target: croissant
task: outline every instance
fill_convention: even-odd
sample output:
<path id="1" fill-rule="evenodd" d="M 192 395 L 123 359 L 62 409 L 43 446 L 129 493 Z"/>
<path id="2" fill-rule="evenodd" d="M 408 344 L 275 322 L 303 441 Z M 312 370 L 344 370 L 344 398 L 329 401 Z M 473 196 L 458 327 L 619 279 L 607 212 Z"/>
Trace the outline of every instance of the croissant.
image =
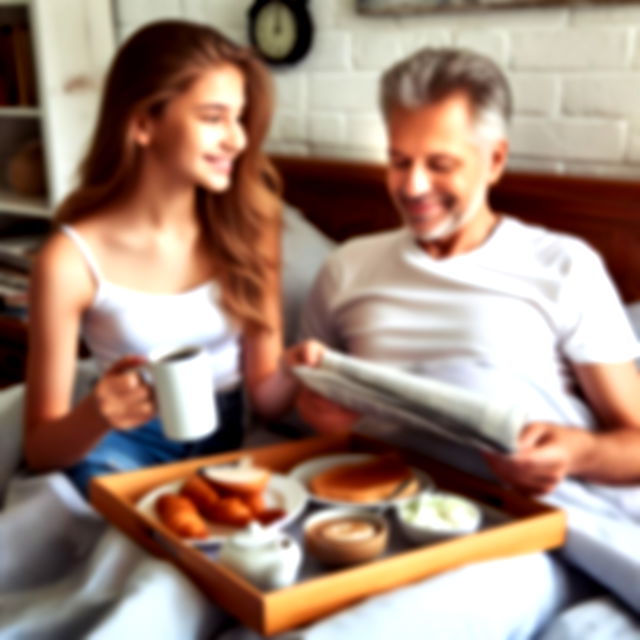
<path id="1" fill-rule="evenodd" d="M 239 496 L 248 507 L 254 516 L 265 510 L 265 501 L 264 492 L 261 490 L 254 492 Z"/>
<path id="2" fill-rule="evenodd" d="M 161 521 L 171 530 L 182 537 L 191 538 L 206 538 L 209 534 L 209 530 L 205 522 L 200 515 L 194 503 L 186 497 L 181 495 L 169 493 L 159 497 L 155 506 Z"/>
<path id="3" fill-rule="evenodd" d="M 255 517 L 264 527 L 282 518 L 286 515 L 286 511 L 284 509 L 276 507 L 271 508 L 266 508 L 257 513 Z"/>
<path id="4" fill-rule="evenodd" d="M 234 496 L 221 498 L 213 505 L 211 510 L 207 515 L 207 519 L 217 523 L 241 527 L 246 526 L 253 518 L 253 513 L 249 507 L 240 497 Z"/>
<path id="5" fill-rule="evenodd" d="M 180 494 L 189 498 L 195 505 L 200 513 L 207 519 L 212 520 L 211 513 L 213 513 L 215 504 L 219 501 L 220 497 L 219 493 L 202 477 L 198 474 L 194 474 L 187 479 L 181 489 Z"/>

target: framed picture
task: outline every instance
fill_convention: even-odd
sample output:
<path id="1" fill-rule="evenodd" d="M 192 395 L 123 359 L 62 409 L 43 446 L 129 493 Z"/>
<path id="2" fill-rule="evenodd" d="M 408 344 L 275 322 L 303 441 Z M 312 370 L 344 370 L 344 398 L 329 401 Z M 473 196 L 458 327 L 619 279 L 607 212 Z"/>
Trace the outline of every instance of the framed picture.
<path id="1" fill-rule="evenodd" d="M 364 14 L 394 14 L 413 13 L 433 11 L 445 11 L 502 8 L 525 7 L 604 5 L 611 4 L 611 0 L 357 0 L 357 11 Z M 638 3 L 640 0 L 616 0 L 618 4 L 629 3 Z"/>

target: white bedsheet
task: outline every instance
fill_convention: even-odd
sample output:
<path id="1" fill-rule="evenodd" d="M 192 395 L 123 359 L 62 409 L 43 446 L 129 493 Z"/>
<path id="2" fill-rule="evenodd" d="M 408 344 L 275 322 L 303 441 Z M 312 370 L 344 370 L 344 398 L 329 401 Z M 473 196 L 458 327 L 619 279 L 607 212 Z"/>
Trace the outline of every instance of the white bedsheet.
<path id="1" fill-rule="evenodd" d="M 106 640 L 134 637 L 152 637 L 156 640 L 186 640 L 218 637 L 219 625 L 228 625 L 229 618 L 210 602 L 171 564 L 153 557 L 110 526 L 84 501 L 62 473 L 31 476 L 15 474 L 20 452 L 22 389 L 18 387 L 0 392 L 0 494 L 6 496 L 0 515 L 0 639 L 5 640 L 36 640 L 88 638 Z M 640 489 L 618 490 L 567 481 L 552 498 L 569 513 L 570 533 L 565 555 L 601 582 L 636 611 L 640 611 Z M 599 619 L 599 640 L 621 640 L 640 636 L 640 621 L 612 599 L 601 599 L 560 617 L 543 640 L 584 640 L 584 627 Z M 603 611 L 610 614 L 610 625 L 602 622 Z M 257 637 L 242 632 L 224 637 Z M 303 631 L 288 637 L 311 638 Z M 341 616 L 359 616 L 357 608 Z"/>
<path id="2" fill-rule="evenodd" d="M 212 637 L 225 615 L 213 605 L 170 563 L 153 557 L 107 523 L 84 499 L 61 472 L 31 476 L 16 472 L 21 458 L 23 387 L 18 385 L 0 392 L 0 496 L 4 496 L 0 517 L 0 639 L 5 640 L 72 640 L 79 638 L 106 640 L 134 637 L 152 637 L 156 640 L 186 640 Z"/>
<path id="3" fill-rule="evenodd" d="M 3 640 L 27 640 L 91 638 L 96 640 L 138 637 L 172 640 L 210 637 L 225 616 L 215 607 L 170 563 L 152 557 L 105 522 L 82 498 L 63 474 L 53 473 L 34 477 L 17 477 L 11 481 L 0 520 L 0 635 Z"/>
<path id="4" fill-rule="evenodd" d="M 565 480 L 546 500 L 562 507 L 568 515 L 568 537 L 562 552 L 566 558 L 609 589 L 640 615 L 640 487 L 608 487 L 570 480 Z"/>

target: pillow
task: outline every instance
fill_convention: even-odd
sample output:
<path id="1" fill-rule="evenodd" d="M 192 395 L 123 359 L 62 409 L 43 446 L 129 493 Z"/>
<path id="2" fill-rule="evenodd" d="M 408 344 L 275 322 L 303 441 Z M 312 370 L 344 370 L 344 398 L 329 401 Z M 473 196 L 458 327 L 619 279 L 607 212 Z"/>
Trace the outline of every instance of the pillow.
<path id="1" fill-rule="evenodd" d="M 626 307 L 627 314 L 630 320 L 632 326 L 635 332 L 640 340 L 640 301 L 635 303 L 629 304 Z"/>
<path id="2" fill-rule="evenodd" d="M 640 343 L 640 301 L 635 303 L 629 304 L 626 307 L 627 314 L 631 323 L 631 325 L 638 340 Z M 640 367 L 640 356 L 636 360 L 637 365 Z"/>
<path id="3" fill-rule="evenodd" d="M 0 390 L 0 496 L 4 495 L 7 483 L 18 468 L 22 459 L 24 394 L 25 388 L 22 382 Z"/>
<path id="4" fill-rule="evenodd" d="M 303 303 L 319 269 L 335 246 L 334 242 L 317 229 L 313 224 L 306 220 L 299 210 L 285 203 L 283 215 L 284 223 L 282 250 L 283 255 L 282 276 L 282 298 L 283 315 L 285 326 L 285 345 L 291 345 L 296 341 Z"/>

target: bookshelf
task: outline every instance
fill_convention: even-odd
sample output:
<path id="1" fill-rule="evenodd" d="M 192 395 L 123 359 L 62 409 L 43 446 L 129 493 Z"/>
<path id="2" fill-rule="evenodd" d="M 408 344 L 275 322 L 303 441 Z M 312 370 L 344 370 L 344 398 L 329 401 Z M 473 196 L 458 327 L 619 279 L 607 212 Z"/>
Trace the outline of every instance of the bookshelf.
<path id="1" fill-rule="evenodd" d="M 33 216 L 47 218 L 50 214 L 50 210 L 46 198 L 43 197 L 22 195 L 13 191 L 8 188 L 0 188 L 0 202 L 4 211 L 15 215 Z"/>
<path id="2" fill-rule="evenodd" d="M 2 105 L 0 108 L 0 117 L 17 119 L 22 118 L 37 118 L 41 117 L 41 111 L 39 107 L 35 106 L 12 106 Z"/>
<path id="3" fill-rule="evenodd" d="M 22 238 L 42 238 L 49 230 L 53 211 L 74 183 L 75 172 L 87 144 L 97 110 L 102 80 L 115 47 L 115 32 L 111 0 L 0 0 L 0 387 L 22 378 L 26 351 L 26 307 L 20 305 L 20 291 L 24 292 L 24 281 L 28 276 L 28 259 L 22 267 L 14 255 Z"/>
<path id="4" fill-rule="evenodd" d="M 111 0 L 0 0 L 0 216 L 49 219 L 55 207 L 73 185 L 76 169 L 86 146 L 97 108 L 102 79 L 114 49 L 114 29 Z"/>

